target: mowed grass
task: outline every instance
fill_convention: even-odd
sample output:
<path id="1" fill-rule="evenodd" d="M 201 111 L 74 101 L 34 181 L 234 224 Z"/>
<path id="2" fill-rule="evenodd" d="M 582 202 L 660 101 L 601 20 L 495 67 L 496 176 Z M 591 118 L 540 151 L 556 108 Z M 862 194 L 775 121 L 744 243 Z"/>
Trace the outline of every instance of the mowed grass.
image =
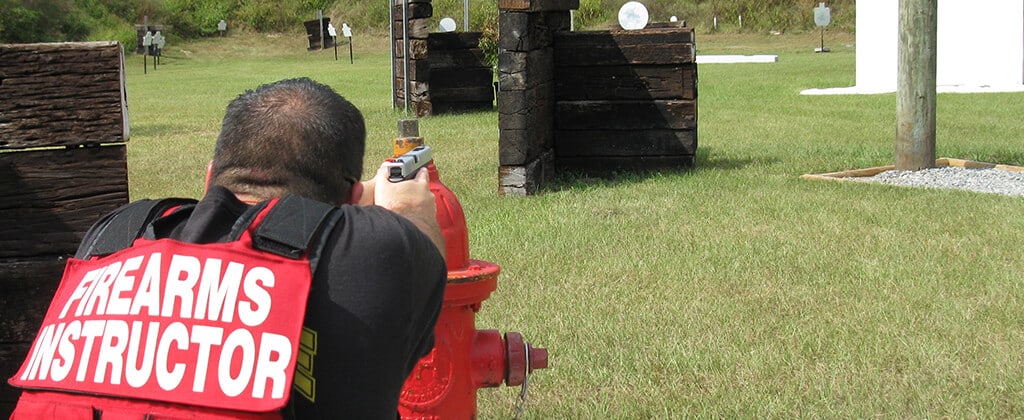
<path id="1" fill-rule="evenodd" d="M 537 197 L 502 198 L 497 195 L 497 115 L 494 111 L 422 118 L 420 131 L 432 147 L 443 180 L 460 197 L 470 230 L 471 257 L 500 264 L 499 285 L 477 316 L 477 328 L 521 332 L 527 341 L 550 352 L 550 366 L 531 375 L 523 418 L 789 418 L 793 417 L 894 418 L 970 417 L 1009 418 L 1024 416 L 1024 255 L 1024 198 L 955 191 L 802 180 L 799 175 L 892 164 L 895 132 L 895 95 L 801 96 L 801 89 L 854 85 L 853 35 L 825 34 L 830 54 L 814 54 L 818 33 L 781 35 L 697 35 L 698 54 L 779 54 L 777 64 L 711 64 L 699 66 L 699 150 L 694 170 L 620 175 L 612 179 L 565 178 Z M 370 132 L 366 174 L 386 156 L 402 112 L 391 109 L 387 39 L 355 39 L 355 65 L 347 62 L 347 45 L 334 62 L 333 51 L 306 52 L 303 35 L 251 35 L 169 47 L 160 67 L 143 76 L 141 57 L 128 56 L 128 93 L 133 135 L 128 147 L 131 197 L 201 196 L 203 175 L 226 103 L 245 89 L 286 77 L 307 76 L 330 84 L 364 110 Z M 1024 165 L 1024 93 L 938 95 L 937 155 L 1017 165 Z M 514 417 L 521 389 L 504 387 L 478 392 L 480 418 Z"/>

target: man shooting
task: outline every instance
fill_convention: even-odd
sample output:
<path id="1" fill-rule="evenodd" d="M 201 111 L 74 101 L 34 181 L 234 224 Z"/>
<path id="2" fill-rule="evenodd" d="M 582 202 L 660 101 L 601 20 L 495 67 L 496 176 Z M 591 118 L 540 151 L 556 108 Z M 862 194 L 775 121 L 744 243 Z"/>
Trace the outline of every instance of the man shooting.
<path id="1" fill-rule="evenodd" d="M 431 350 L 446 281 L 443 242 L 425 169 L 408 181 L 389 182 L 383 165 L 371 181 L 360 182 L 365 146 L 365 125 L 361 114 L 353 105 L 325 85 L 303 78 L 278 81 L 244 93 L 228 105 L 207 177 L 207 191 L 202 200 L 141 200 L 104 217 L 88 232 L 69 267 L 26 362 L 10 382 L 25 389 L 12 418 L 102 418 L 106 415 L 146 415 L 171 418 L 202 414 L 203 418 L 265 418 L 279 414 L 286 418 L 395 418 L 403 382 L 420 358 Z"/>

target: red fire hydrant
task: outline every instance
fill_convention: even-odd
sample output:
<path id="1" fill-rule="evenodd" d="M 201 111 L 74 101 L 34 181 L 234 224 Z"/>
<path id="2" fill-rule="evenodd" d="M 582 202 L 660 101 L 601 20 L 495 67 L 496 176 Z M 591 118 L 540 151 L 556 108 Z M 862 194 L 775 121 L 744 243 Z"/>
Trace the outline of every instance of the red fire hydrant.
<path id="1" fill-rule="evenodd" d="M 483 387 L 499 387 L 503 381 L 508 386 L 522 385 L 533 370 L 547 367 L 547 349 L 533 347 L 525 342 L 520 333 L 508 332 L 503 336 L 496 330 L 476 330 L 475 325 L 475 314 L 480 310 L 482 302 L 496 289 L 499 266 L 490 262 L 469 259 L 468 233 L 464 214 L 458 199 L 439 179 L 436 167 L 432 160 L 428 165 L 430 188 L 435 196 L 438 222 L 446 244 L 447 284 L 443 305 L 435 331 L 435 345 L 431 353 L 421 359 L 405 382 L 400 398 L 399 412 L 403 419 L 467 419 L 476 417 L 476 391 Z M 423 143 L 416 120 L 400 120 L 399 125 L 400 137 L 394 140 L 394 156 L 399 156 Z"/>

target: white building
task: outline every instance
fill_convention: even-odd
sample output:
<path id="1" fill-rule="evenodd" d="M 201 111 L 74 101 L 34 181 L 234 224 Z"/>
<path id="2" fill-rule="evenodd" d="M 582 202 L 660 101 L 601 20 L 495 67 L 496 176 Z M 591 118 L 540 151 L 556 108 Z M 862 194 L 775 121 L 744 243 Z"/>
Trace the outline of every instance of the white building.
<path id="1" fill-rule="evenodd" d="M 1024 0 L 937 0 L 937 91 L 942 92 L 987 92 L 1024 91 Z M 895 92 L 897 84 L 899 0 L 857 0 L 856 5 L 856 86 L 850 88 L 814 89 L 802 92 L 806 94 L 841 93 L 882 93 Z"/>

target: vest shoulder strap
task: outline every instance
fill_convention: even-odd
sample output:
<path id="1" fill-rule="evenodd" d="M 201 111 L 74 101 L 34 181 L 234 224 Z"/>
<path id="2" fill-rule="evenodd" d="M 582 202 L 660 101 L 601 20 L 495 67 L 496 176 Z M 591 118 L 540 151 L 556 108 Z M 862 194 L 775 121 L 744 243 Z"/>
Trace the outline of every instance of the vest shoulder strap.
<path id="1" fill-rule="evenodd" d="M 133 202 L 107 215 L 91 227 L 85 238 L 92 238 L 87 242 L 81 243 L 75 255 L 79 259 L 87 259 L 93 256 L 108 255 L 131 246 L 135 240 L 143 234 L 151 222 L 172 208 L 193 204 L 197 202 L 191 199 L 167 198 L 158 200 L 152 200 L 146 199 Z"/>
<path id="2" fill-rule="evenodd" d="M 307 257 L 311 265 L 311 272 L 315 273 L 321 252 L 326 239 L 337 224 L 341 214 L 337 207 L 327 203 L 295 195 L 287 195 L 279 200 L 269 211 L 252 233 L 253 248 L 294 259 Z M 237 223 L 233 235 L 239 235 L 250 223 Z M 258 212 L 263 206 L 257 206 L 252 209 Z M 244 215 L 239 221 L 246 219 Z"/>

